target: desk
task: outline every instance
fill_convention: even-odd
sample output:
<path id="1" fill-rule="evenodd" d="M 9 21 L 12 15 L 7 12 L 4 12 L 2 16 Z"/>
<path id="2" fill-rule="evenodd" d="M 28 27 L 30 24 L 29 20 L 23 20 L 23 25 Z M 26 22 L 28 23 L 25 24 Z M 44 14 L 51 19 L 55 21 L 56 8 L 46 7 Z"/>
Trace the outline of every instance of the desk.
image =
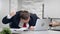
<path id="1" fill-rule="evenodd" d="M 19 34 L 60 34 L 60 31 L 55 31 L 50 30 L 46 31 L 19 31 Z M 0 27 L 0 32 L 2 30 Z"/>
<path id="2" fill-rule="evenodd" d="M 19 33 L 22 34 L 60 34 L 60 31 L 54 31 L 48 30 L 50 31 L 26 31 Z"/>
<path id="3" fill-rule="evenodd" d="M 49 32 L 48 30 L 49 34 L 60 34 L 60 31 L 53 31 L 49 30 Z"/>

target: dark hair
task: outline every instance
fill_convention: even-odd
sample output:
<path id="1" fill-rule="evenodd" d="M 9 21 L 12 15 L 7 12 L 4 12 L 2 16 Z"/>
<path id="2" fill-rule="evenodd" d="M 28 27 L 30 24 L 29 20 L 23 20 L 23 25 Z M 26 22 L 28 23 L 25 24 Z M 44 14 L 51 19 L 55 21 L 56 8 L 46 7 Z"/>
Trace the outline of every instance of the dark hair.
<path id="1" fill-rule="evenodd" d="M 20 17 L 21 18 L 25 20 L 26 20 L 30 17 L 30 13 L 29 12 L 25 10 L 21 10 Z"/>

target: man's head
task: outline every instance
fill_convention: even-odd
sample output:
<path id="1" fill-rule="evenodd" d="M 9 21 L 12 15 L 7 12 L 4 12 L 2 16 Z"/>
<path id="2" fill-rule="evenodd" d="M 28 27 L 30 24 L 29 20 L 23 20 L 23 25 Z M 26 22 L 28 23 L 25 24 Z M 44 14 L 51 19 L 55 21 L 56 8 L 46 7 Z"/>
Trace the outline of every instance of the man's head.
<path id="1" fill-rule="evenodd" d="M 24 10 L 25 11 L 21 11 L 20 15 L 20 19 L 25 23 L 28 23 L 30 19 L 30 13 L 28 11 Z"/>

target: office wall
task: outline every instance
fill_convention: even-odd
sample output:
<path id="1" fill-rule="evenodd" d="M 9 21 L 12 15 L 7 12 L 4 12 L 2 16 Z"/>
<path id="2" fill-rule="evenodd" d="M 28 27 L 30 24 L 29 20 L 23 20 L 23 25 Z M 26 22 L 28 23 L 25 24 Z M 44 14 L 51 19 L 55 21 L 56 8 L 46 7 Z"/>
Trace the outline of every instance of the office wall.
<path id="1" fill-rule="evenodd" d="M 9 12 L 9 0 L 0 0 L 0 28 L 5 27 L 7 26 L 8 28 L 8 24 L 6 25 L 2 24 L 2 18 L 8 14 Z"/>
<path id="2" fill-rule="evenodd" d="M 4 17 L 10 13 L 12 11 L 17 11 L 17 5 L 18 7 L 17 2 L 18 4 L 17 0 L 0 0 L 0 28 L 5 27 L 9 27 L 9 24 L 3 24 L 2 21 L 3 17 Z"/>
<path id="3" fill-rule="evenodd" d="M 45 18 L 50 17 L 54 19 L 51 21 L 55 21 L 60 22 L 60 0 L 44 0 L 44 17 L 47 17 Z M 52 29 L 60 29 L 60 26 L 56 26 L 58 27 L 52 27 Z"/>
<path id="4" fill-rule="evenodd" d="M 29 12 L 37 14 L 38 17 L 41 18 L 42 18 L 42 14 L 43 6 L 43 0 L 18 0 L 18 10 L 28 10 Z"/>
<path id="5" fill-rule="evenodd" d="M 10 3 L 10 12 L 13 11 L 15 11 L 16 13 L 18 6 L 18 0 L 10 0 L 9 3 L 10 1 L 9 5 Z"/>
<path id="6" fill-rule="evenodd" d="M 55 18 L 60 18 L 60 0 L 44 0 L 44 5 L 45 3 L 44 8 L 44 17 L 48 17 Z"/>

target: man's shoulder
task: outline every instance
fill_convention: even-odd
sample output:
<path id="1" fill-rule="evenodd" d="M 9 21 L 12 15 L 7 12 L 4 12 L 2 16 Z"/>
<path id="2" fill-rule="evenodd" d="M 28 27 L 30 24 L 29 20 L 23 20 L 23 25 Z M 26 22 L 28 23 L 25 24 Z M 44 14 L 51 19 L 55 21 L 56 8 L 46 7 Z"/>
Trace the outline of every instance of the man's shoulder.
<path id="1" fill-rule="evenodd" d="M 17 11 L 16 14 L 16 15 L 20 15 L 21 11 Z"/>
<path id="2" fill-rule="evenodd" d="M 30 13 L 30 17 L 37 17 L 37 15 L 32 13 Z"/>
<path id="3" fill-rule="evenodd" d="M 20 13 L 20 11 L 15 12 L 18 13 Z"/>
<path id="4" fill-rule="evenodd" d="M 35 14 L 31 13 L 30 16 L 31 18 L 35 19 L 39 19 L 39 17 Z"/>

